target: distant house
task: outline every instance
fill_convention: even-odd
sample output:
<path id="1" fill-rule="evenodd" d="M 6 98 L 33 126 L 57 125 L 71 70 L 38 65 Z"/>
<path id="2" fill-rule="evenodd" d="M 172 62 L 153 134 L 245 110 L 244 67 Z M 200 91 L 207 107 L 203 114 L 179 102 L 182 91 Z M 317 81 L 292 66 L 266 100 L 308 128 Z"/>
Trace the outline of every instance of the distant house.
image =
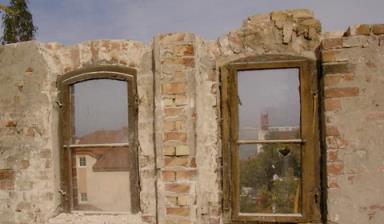
<path id="1" fill-rule="evenodd" d="M 130 175 L 131 165 L 129 161 L 130 152 L 128 147 L 120 148 L 109 148 L 93 147 L 95 148 L 75 149 L 76 167 L 76 171 L 77 193 L 77 202 L 75 206 L 77 210 L 108 211 L 130 211 Z M 77 140 L 78 144 L 117 143 L 127 141 L 123 139 L 127 134 L 127 128 L 123 128 L 119 130 L 103 131 L 96 131 L 81 137 Z"/>

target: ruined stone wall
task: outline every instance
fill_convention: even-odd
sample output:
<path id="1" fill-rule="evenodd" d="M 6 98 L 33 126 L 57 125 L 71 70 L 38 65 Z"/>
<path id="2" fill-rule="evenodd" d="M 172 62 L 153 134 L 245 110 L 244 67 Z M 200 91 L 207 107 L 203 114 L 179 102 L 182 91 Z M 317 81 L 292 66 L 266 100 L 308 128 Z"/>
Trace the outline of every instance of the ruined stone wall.
<path id="1" fill-rule="evenodd" d="M 164 224 L 223 223 L 228 221 L 227 212 L 223 210 L 223 158 L 221 132 L 220 67 L 232 62 L 249 60 L 264 61 L 296 57 L 320 62 L 319 70 L 322 113 L 320 117 L 323 136 L 323 178 L 325 205 L 324 214 L 330 223 L 368 223 L 379 224 L 384 218 L 383 192 L 384 156 L 381 149 L 384 114 L 383 82 L 384 49 L 383 27 L 365 25 L 350 28 L 345 37 L 326 38 L 322 41 L 320 23 L 309 10 L 293 10 L 263 14 L 247 18 L 241 27 L 223 35 L 214 41 L 207 41 L 191 33 L 158 34 L 150 44 L 125 40 L 110 40 L 90 41 L 70 46 L 65 46 L 55 43 L 30 42 L 0 46 L 0 224 L 48 223 L 54 224 L 67 223 L 159 223 Z M 60 183 L 59 106 L 56 83 L 58 77 L 68 72 L 99 65 L 112 65 L 137 69 L 138 107 L 138 126 L 140 181 L 140 202 L 141 212 L 137 214 L 120 214 L 88 215 L 80 213 L 62 213 Z"/>
<path id="2" fill-rule="evenodd" d="M 323 40 L 321 50 L 322 54 L 323 84 L 324 128 L 325 132 L 328 184 L 327 207 L 329 223 L 381 223 L 384 219 L 384 191 L 383 187 L 384 167 L 383 135 L 384 125 L 384 25 L 359 25 L 350 27 L 344 37 L 327 38 Z"/>

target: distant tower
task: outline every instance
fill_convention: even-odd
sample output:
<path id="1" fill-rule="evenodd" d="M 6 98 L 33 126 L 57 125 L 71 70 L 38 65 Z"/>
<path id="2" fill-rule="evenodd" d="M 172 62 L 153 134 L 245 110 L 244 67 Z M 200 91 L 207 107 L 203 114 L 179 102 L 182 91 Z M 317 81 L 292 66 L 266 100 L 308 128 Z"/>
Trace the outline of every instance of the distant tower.
<path id="1" fill-rule="evenodd" d="M 269 129 L 269 120 L 268 113 L 262 113 L 260 117 L 260 126 L 261 126 L 258 132 L 258 140 L 266 140 L 266 137 L 268 133 Z M 262 144 L 258 144 L 257 147 L 257 153 L 259 153 L 263 151 Z"/>
<path id="2" fill-rule="evenodd" d="M 268 113 L 262 113 L 260 118 L 261 120 L 261 130 L 264 131 L 268 131 L 269 125 L 269 120 Z"/>

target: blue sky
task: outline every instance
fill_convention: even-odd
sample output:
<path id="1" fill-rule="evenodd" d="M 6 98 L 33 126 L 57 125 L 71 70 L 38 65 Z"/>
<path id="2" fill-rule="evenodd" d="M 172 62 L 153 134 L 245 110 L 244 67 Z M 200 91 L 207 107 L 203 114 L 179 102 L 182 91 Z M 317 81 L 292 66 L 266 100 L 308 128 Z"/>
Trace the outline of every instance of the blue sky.
<path id="1" fill-rule="evenodd" d="M 35 24 L 39 27 L 37 39 L 43 42 L 57 41 L 66 44 L 71 44 L 90 39 L 133 39 L 147 42 L 151 40 L 156 33 L 173 32 L 194 32 L 207 39 L 213 39 L 230 30 L 239 26 L 244 19 L 248 16 L 280 9 L 308 8 L 314 11 L 317 18 L 322 21 L 324 31 L 346 30 L 348 24 L 367 23 L 384 23 L 384 0 L 378 0 L 244 0 L 107 0 L 30 0 L 29 5 L 34 17 Z M 0 0 L 1 4 L 9 1 Z"/>

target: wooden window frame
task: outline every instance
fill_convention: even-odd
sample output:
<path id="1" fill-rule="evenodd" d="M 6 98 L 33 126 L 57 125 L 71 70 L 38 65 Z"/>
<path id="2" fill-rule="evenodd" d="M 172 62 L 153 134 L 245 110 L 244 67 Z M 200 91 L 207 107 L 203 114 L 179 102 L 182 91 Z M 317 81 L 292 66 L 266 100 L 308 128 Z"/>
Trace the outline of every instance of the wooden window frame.
<path id="1" fill-rule="evenodd" d="M 321 223 L 321 213 L 320 204 L 321 200 L 320 189 L 320 151 L 319 147 L 318 114 L 318 102 L 316 65 L 313 60 L 299 58 L 285 58 L 282 60 L 245 60 L 238 62 L 228 63 L 220 68 L 221 90 L 222 128 L 223 162 L 223 207 L 225 223 L 305 223 L 310 222 Z M 301 140 L 298 144 L 302 144 L 302 180 L 301 214 L 269 214 L 257 213 L 244 215 L 240 214 L 239 197 L 239 156 L 238 149 L 239 145 L 238 138 L 238 95 L 237 78 L 238 72 L 243 71 L 273 69 L 288 69 L 291 68 L 299 68 L 300 94 L 300 108 L 301 114 L 300 118 Z"/>
<path id="2" fill-rule="evenodd" d="M 117 66 L 95 66 L 93 67 L 80 69 L 65 74 L 59 77 L 57 81 L 58 93 L 58 99 L 57 103 L 60 109 L 59 137 L 60 151 L 61 186 L 62 202 L 62 207 L 65 212 L 83 212 L 73 209 L 73 194 L 72 173 L 73 163 L 78 162 L 73 160 L 73 154 L 71 148 L 77 148 L 108 147 L 112 148 L 125 147 L 129 146 L 132 151 L 130 154 L 134 158 L 130 158 L 134 172 L 130 174 L 130 188 L 131 210 L 126 213 L 135 214 L 140 211 L 140 192 L 138 154 L 138 141 L 137 132 L 138 124 L 137 120 L 138 114 L 138 106 L 136 74 L 136 70 L 129 68 Z M 71 94 L 70 87 L 75 84 L 80 82 L 98 79 L 105 79 L 122 81 L 126 81 L 128 86 L 127 92 L 128 106 L 128 143 L 96 144 L 71 144 L 72 133 L 74 132 L 73 116 L 73 105 L 71 105 Z M 86 211 L 84 212 L 95 214 L 105 214 L 106 212 Z M 108 212 L 109 213 L 122 213 L 120 212 Z"/>

